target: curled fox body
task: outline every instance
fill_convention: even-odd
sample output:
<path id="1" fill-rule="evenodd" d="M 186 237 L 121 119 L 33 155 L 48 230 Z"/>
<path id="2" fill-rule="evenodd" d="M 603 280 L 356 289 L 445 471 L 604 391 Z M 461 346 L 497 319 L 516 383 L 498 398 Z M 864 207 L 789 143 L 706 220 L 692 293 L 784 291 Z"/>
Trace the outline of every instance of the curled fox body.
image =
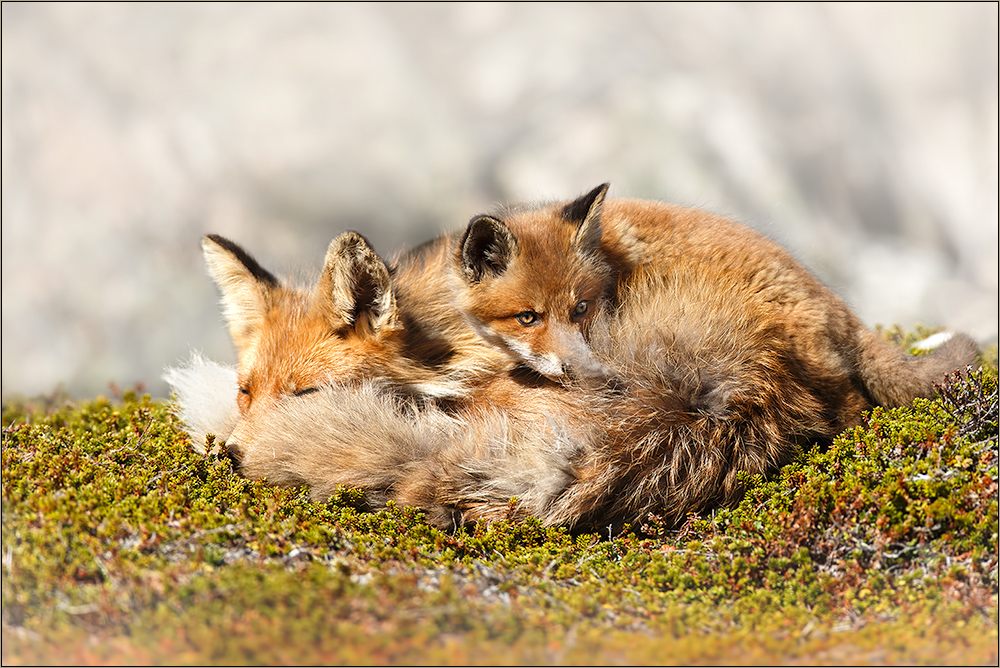
<path id="1" fill-rule="evenodd" d="M 743 491 L 740 473 L 767 475 L 791 459 L 800 445 L 830 439 L 875 404 L 896 405 L 932 392 L 932 382 L 973 358 L 975 345 L 958 335 L 931 355 L 912 359 L 863 328 L 846 306 L 781 249 L 744 227 L 702 212 L 647 202 L 604 200 L 604 186 L 573 202 L 476 218 L 464 233 L 438 239 L 386 265 L 359 234 L 345 233 L 331 243 L 319 280 L 309 288 L 289 287 L 229 240 L 208 236 L 202 245 L 239 357 L 235 371 L 199 359 L 170 373 L 185 421 L 197 442 L 209 430 L 224 440 L 239 473 L 280 485 L 310 485 L 314 498 L 327 499 L 339 485 L 362 488 L 373 509 L 390 500 L 424 509 L 430 522 L 445 527 L 498 518 L 536 516 L 545 524 L 598 528 L 641 520 L 651 511 L 679 524 L 687 514 L 738 501 Z"/>
<path id="2" fill-rule="evenodd" d="M 424 509 L 430 522 L 448 527 L 483 519 L 536 516 L 544 523 L 593 528 L 640 520 L 653 511 L 679 523 L 687 514 L 738 500 L 742 490 L 737 473 L 765 474 L 787 459 L 808 431 L 793 410 L 756 422 L 740 411 L 705 410 L 706 397 L 699 379 L 713 372 L 697 357 L 682 363 L 643 358 L 641 350 L 628 353 L 628 361 L 644 367 L 635 380 L 616 386 L 554 382 L 510 362 L 506 356 L 479 340 L 434 281 L 447 279 L 439 264 L 452 256 L 454 240 L 444 239 L 398 261 L 391 273 L 360 236 L 349 233 L 333 241 L 321 277 L 312 290 L 285 286 L 231 241 L 209 236 L 203 244 L 209 270 L 221 290 L 224 313 L 238 351 L 238 369 L 227 371 L 202 359 L 169 373 L 189 429 L 196 438 L 211 430 L 222 439 L 241 474 L 280 485 L 310 485 L 314 498 L 327 499 L 339 485 L 363 488 L 371 508 L 390 500 Z M 202 378 L 231 387 L 228 395 L 213 398 L 200 387 Z M 410 331 L 421 315 L 439 310 L 438 316 Z M 757 390 L 752 387 L 724 390 L 732 396 Z M 215 426 L 204 415 L 218 414 Z M 622 364 L 623 378 L 633 372 Z"/>
<path id="3" fill-rule="evenodd" d="M 746 227 L 707 212 L 651 201 L 606 199 L 606 183 L 576 200 L 537 207 L 516 207 L 496 215 L 477 216 L 470 222 L 454 253 L 456 303 L 484 339 L 548 377 L 623 378 L 640 384 L 669 370 L 679 382 L 699 384 L 702 408 L 724 414 L 739 411 L 745 396 L 748 420 L 755 411 L 776 415 L 784 411 L 810 416 L 795 432 L 827 439 L 858 422 L 863 411 L 876 405 L 897 406 L 934 393 L 933 385 L 954 369 L 973 362 L 979 350 L 969 336 L 955 335 L 929 355 L 913 357 L 890 345 L 863 324 L 838 297 L 779 246 Z"/>

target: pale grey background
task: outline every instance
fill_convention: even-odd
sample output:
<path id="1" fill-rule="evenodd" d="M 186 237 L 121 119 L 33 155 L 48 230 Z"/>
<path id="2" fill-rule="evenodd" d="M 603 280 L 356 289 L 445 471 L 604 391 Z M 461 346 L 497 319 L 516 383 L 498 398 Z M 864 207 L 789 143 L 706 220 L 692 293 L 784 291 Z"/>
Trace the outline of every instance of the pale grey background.
<path id="1" fill-rule="evenodd" d="M 470 216 L 500 201 L 572 197 L 607 179 L 615 196 L 636 196 L 696 205 L 740 219 L 782 242 L 852 304 L 867 322 L 942 325 L 970 332 L 984 343 L 997 337 L 998 259 L 997 4 L 768 5 L 572 4 L 534 5 L 303 4 L 31 5 L 3 3 L 2 239 L 2 394 L 49 392 L 60 383 L 81 397 L 139 381 L 159 397 L 167 392 L 159 373 L 194 347 L 219 360 L 234 359 L 197 246 L 206 231 L 232 236 L 276 272 L 316 268 L 331 237 L 350 227 L 364 232 L 384 254 L 465 224 Z"/>

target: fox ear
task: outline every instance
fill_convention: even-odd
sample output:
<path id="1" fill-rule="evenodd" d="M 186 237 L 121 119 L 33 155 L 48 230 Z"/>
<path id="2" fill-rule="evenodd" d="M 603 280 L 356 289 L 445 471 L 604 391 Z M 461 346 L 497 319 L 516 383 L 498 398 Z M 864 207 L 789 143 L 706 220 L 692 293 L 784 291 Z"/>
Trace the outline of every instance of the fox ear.
<path id="1" fill-rule="evenodd" d="M 461 257 L 465 277 L 472 283 L 478 282 L 488 275 L 498 276 L 504 273 L 517 252 L 517 240 L 505 223 L 490 216 L 479 216 L 470 222 L 461 242 Z"/>
<path id="2" fill-rule="evenodd" d="M 599 251 L 602 233 L 601 224 L 601 214 L 606 194 L 611 184 L 605 182 L 588 193 L 564 206 L 561 213 L 564 220 L 578 225 L 578 230 L 574 238 L 574 245 L 577 250 L 586 253 L 593 253 Z"/>
<path id="3" fill-rule="evenodd" d="M 336 331 L 352 328 L 358 333 L 373 334 L 398 328 L 399 322 L 396 301 L 388 268 L 363 236 L 355 232 L 345 232 L 332 241 L 327 251 L 325 264 L 314 299 L 316 304 L 325 310 L 327 319 L 332 329 Z"/>
<path id="4" fill-rule="evenodd" d="M 237 349 L 241 351 L 249 344 L 255 330 L 261 326 L 269 305 L 271 293 L 280 286 L 278 280 L 237 244 L 223 237 L 212 234 L 202 240 L 203 255 L 210 275 L 220 290 L 224 316 Z"/>

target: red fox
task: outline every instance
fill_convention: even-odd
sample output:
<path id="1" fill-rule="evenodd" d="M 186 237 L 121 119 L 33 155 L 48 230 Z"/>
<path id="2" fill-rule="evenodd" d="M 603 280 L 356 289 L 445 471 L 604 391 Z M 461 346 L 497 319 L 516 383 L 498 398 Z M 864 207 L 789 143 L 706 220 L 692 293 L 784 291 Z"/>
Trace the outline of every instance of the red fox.
<path id="1" fill-rule="evenodd" d="M 525 368 L 476 335 L 455 306 L 449 265 L 467 247 L 467 234 L 440 238 L 386 265 L 359 234 L 345 233 L 331 243 L 320 278 L 313 288 L 294 288 L 280 281 L 233 242 L 211 235 L 202 244 L 209 271 L 222 293 L 222 305 L 239 357 L 235 372 L 196 358 L 189 367 L 168 373 L 193 437 L 212 431 L 223 440 L 239 473 L 280 485 L 310 485 L 314 499 L 327 499 L 339 485 L 362 488 L 372 509 L 390 500 L 426 510 L 428 521 L 444 528 L 496 518 L 536 516 L 546 524 L 598 529 L 641 519 L 656 511 L 677 524 L 689 513 L 737 501 L 742 493 L 741 473 L 768 474 L 791 459 L 800 445 L 831 437 L 839 425 L 854 422 L 869 400 L 858 389 L 841 396 L 842 378 L 815 377 L 801 370 L 814 361 L 803 358 L 786 328 L 746 306 L 736 273 L 722 281 L 694 266 L 666 275 L 650 263 L 635 262 L 613 295 L 587 293 L 586 349 L 606 376 L 597 383 L 571 375 L 556 382 Z M 506 259 L 485 248 L 481 277 L 491 277 Z M 591 259 L 615 270 L 611 260 L 596 255 Z"/>
<path id="2" fill-rule="evenodd" d="M 847 306 L 781 247 L 746 227 L 703 211 L 650 201 L 605 199 L 609 184 L 603 184 L 576 200 L 537 207 L 518 207 L 498 214 L 474 217 L 455 249 L 456 302 L 482 338 L 552 379 L 566 376 L 609 378 L 628 367 L 633 380 L 642 379 L 642 365 L 659 374 L 665 366 L 677 366 L 671 373 L 701 386 L 702 405 L 724 411 L 742 396 L 763 410 L 767 401 L 815 404 L 826 425 L 817 430 L 829 437 L 860 420 L 861 412 L 876 405 L 897 406 L 934 393 L 933 384 L 956 368 L 972 363 L 978 354 L 977 344 L 965 335 L 955 335 L 929 355 L 912 357 L 884 342 L 878 334 L 865 328 Z M 700 369 L 696 379 L 688 367 Z"/>
<path id="3" fill-rule="evenodd" d="M 535 516 L 548 525 L 599 528 L 640 520 L 653 511 L 679 523 L 689 513 L 737 501 L 743 491 L 739 473 L 766 474 L 790 459 L 798 446 L 817 436 L 825 405 L 805 402 L 787 408 L 763 399 L 766 410 L 755 411 L 753 400 L 768 371 L 751 369 L 721 390 L 730 397 L 728 410 L 706 410 L 700 379 L 718 371 L 719 366 L 703 367 L 704 358 L 665 361 L 629 351 L 642 373 L 622 365 L 620 386 L 594 387 L 555 383 L 513 363 L 476 337 L 436 282 L 448 280 L 442 265 L 455 250 L 447 237 L 401 259 L 390 271 L 359 235 L 347 233 L 332 242 L 320 279 L 312 291 L 285 286 L 236 245 L 219 237 L 207 237 L 203 244 L 209 270 L 221 290 L 223 307 L 240 359 L 235 373 L 196 358 L 189 367 L 168 373 L 193 437 L 215 429 L 241 474 L 280 485 L 310 485 L 314 498 L 327 499 L 339 485 L 363 488 L 373 509 L 388 500 L 425 509 L 429 521 L 446 528 L 483 519 Z M 231 385 L 227 396 L 210 397 L 219 383 Z M 421 326 L 417 314 L 439 314 Z M 199 388 L 202 378 L 212 382 L 212 389 Z"/>

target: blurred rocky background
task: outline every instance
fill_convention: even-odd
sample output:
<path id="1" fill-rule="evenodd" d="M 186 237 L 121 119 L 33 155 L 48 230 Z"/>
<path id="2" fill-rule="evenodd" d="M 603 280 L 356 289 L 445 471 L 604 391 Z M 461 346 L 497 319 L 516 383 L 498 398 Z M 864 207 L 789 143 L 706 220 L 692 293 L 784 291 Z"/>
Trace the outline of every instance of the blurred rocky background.
<path id="1" fill-rule="evenodd" d="M 166 396 L 161 370 L 197 349 L 218 360 L 235 359 L 200 255 L 199 238 L 209 231 L 231 236 L 277 273 L 317 269 L 331 237 L 350 227 L 364 232 L 384 255 L 453 229 L 496 202 L 573 197 L 606 180 L 613 194 L 692 204 L 739 219 L 783 243 L 853 305 L 868 324 L 937 325 L 968 331 L 983 342 L 996 340 L 998 315 L 998 13 L 996 4 L 418 4 L 2 4 L 2 394 L 50 392 L 59 385 L 81 397 L 140 382 L 155 396 Z"/>

